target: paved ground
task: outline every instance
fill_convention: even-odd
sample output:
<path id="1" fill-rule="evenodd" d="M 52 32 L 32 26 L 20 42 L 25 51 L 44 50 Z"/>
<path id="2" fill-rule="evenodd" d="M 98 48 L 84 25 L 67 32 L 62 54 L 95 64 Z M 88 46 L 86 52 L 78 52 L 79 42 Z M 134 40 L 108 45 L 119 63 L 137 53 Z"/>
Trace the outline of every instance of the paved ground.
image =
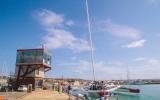
<path id="1" fill-rule="evenodd" d="M 28 93 L 24 92 L 0 92 L 0 96 L 4 97 L 3 98 L 3 100 L 16 100 L 18 97 L 22 97 L 26 95 Z"/>
<path id="2" fill-rule="evenodd" d="M 62 94 L 64 93 L 59 94 L 58 92 L 45 90 L 40 90 L 42 91 L 35 91 L 30 94 L 25 96 L 24 98 L 20 98 L 19 100 L 76 100 L 77 99 L 73 97 L 73 96 L 69 99 L 69 96 L 66 94 Z"/>

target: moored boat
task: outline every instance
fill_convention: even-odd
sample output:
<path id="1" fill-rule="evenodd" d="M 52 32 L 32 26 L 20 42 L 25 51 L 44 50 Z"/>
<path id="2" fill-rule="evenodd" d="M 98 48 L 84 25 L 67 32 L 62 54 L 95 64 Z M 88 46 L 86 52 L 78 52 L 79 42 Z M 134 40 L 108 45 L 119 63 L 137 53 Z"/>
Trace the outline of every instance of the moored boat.
<path id="1" fill-rule="evenodd" d="M 140 89 L 131 88 L 123 87 L 123 86 L 119 88 L 114 91 L 114 93 L 116 93 L 128 95 L 138 95 L 140 93 Z"/>

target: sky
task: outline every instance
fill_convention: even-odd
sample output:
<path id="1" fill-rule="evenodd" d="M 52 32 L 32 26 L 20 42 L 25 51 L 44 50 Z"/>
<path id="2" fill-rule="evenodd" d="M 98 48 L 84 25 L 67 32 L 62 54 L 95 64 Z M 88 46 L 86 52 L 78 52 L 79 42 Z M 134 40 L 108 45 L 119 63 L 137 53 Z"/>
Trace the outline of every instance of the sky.
<path id="1" fill-rule="evenodd" d="M 0 52 L 0 61 L 1 69 L 0 74 L 5 73 L 7 74 L 14 73 L 15 69 L 16 55 L 16 50 L 23 48 L 39 48 L 43 44 L 52 54 L 52 70 L 46 73 L 46 77 L 57 78 L 62 78 L 62 74 L 64 78 L 72 78 L 93 79 L 92 74 L 92 70 L 90 56 L 89 34 L 87 28 L 87 21 L 85 5 L 85 0 L 16 0 L 0 0 L 0 43 L 1 47 Z M 96 78 L 97 80 L 106 79 L 104 80 L 117 79 L 127 79 L 127 73 L 130 79 L 159 79 L 160 77 L 160 29 L 160 11 L 160 0 L 88 0 L 90 18 L 94 52 L 94 62 Z"/>

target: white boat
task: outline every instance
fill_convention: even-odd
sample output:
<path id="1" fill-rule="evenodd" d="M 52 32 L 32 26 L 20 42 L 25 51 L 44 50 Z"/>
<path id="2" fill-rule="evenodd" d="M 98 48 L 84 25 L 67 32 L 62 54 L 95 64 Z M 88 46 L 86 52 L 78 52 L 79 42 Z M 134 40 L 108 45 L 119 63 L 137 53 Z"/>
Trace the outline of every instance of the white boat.
<path id="1" fill-rule="evenodd" d="M 83 90 L 83 94 L 87 95 L 87 97 L 96 98 L 109 96 L 112 97 L 110 96 L 114 96 L 117 94 L 113 92 L 122 86 L 118 85 L 110 84 L 112 85 L 110 85 L 106 83 L 95 81 L 90 83 L 89 84 L 88 86 L 83 86 L 85 87 L 81 90 Z"/>

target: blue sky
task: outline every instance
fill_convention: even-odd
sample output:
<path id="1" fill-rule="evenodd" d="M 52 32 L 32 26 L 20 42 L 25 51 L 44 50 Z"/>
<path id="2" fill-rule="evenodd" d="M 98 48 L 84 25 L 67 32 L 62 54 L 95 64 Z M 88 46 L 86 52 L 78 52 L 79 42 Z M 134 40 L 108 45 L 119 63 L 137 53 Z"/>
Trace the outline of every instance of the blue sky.
<path id="1" fill-rule="evenodd" d="M 52 52 L 53 59 L 52 60 L 52 70 L 46 73 L 46 77 L 59 77 L 63 74 L 65 78 L 77 78 L 92 79 L 92 71 L 90 61 L 90 48 L 88 42 L 88 36 L 86 19 L 85 4 L 85 0 L 41 0 L 37 1 L 29 0 L 1 0 L 0 7 L 0 43 L 1 47 L 0 52 L 0 63 L 1 67 L 4 63 L 7 67 L 8 72 L 14 72 L 16 56 L 16 50 L 22 48 L 36 48 L 43 44 Z M 160 15 L 159 11 L 160 7 L 160 0 L 123 0 L 119 1 L 115 0 L 88 0 L 89 5 L 89 9 L 91 21 L 91 28 L 93 37 L 95 64 L 96 79 L 126 79 L 127 75 L 126 76 L 128 68 L 130 78 L 138 79 L 142 78 L 160 78 L 160 52 L 159 54 L 160 49 L 159 45 L 160 39 L 160 19 L 159 21 Z"/>

